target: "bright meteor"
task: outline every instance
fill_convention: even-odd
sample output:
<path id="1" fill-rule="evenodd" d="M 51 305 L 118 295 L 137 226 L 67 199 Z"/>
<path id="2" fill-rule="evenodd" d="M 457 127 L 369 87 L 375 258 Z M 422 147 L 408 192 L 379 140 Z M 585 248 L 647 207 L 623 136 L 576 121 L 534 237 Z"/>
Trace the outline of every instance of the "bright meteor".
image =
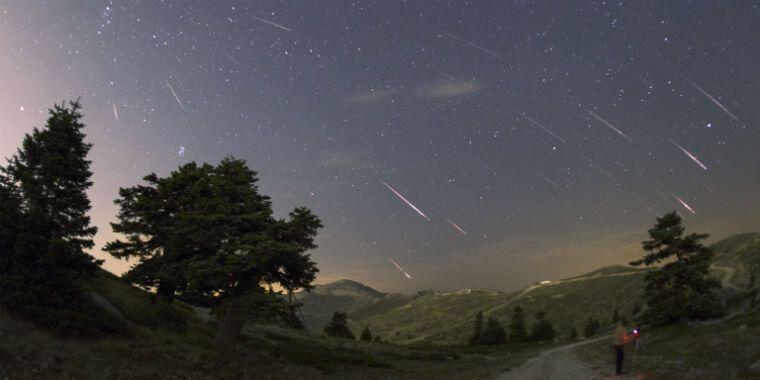
<path id="1" fill-rule="evenodd" d="M 166 83 L 168 87 L 173 95 L 175 99 L 178 103 L 182 109 L 184 111 L 185 111 L 185 107 L 184 106 L 180 100 L 177 94 L 171 85 L 167 80 Z"/>
<path id="2" fill-rule="evenodd" d="M 693 214 L 696 214 L 696 211 L 689 206 L 686 202 L 679 197 L 673 193 L 671 191 L 671 195 L 676 198 L 679 203 L 685 208 Z"/>
<path id="3" fill-rule="evenodd" d="M 389 257 L 386 256 L 387 259 L 401 272 L 409 279 L 411 280 L 412 278 L 412 276 L 405 271 L 399 264 Z"/>
<path id="4" fill-rule="evenodd" d="M 736 121 L 740 120 L 726 107 L 715 98 L 691 80 L 685 79 L 689 84 L 699 91 L 716 105 L 727 114 Z"/>
<path id="5" fill-rule="evenodd" d="M 596 119 L 604 124 L 626 139 L 630 142 L 633 140 L 619 129 L 604 119 L 597 115 L 593 112 L 589 110 L 588 113 Z"/>
<path id="6" fill-rule="evenodd" d="M 404 202 L 411 208 L 418 213 L 418 214 L 429 222 L 430 218 L 423 212 L 413 204 L 409 201 L 400 193 L 387 183 L 381 179 L 379 179 L 383 184 L 399 198 Z"/>
<path id="7" fill-rule="evenodd" d="M 114 98 L 112 98 L 112 102 L 113 112 L 116 120 L 118 120 L 118 114 Z"/>
<path id="8" fill-rule="evenodd" d="M 695 156 L 679 144 L 670 138 L 669 141 L 682 151 L 685 155 L 698 165 L 704 170 L 708 170 L 708 168 Z"/>
<path id="9" fill-rule="evenodd" d="M 443 218 L 452 226 L 452 227 L 465 236 L 468 236 L 467 232 L 465 231 L 453 221 L 446 217 Z"/>

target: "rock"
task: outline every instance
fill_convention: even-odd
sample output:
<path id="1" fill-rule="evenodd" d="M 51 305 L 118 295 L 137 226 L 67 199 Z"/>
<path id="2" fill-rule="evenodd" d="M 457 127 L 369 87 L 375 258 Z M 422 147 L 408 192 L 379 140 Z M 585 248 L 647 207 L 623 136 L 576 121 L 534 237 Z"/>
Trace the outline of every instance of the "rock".
<path id="1" fill-rule="evenodd" d="M 738 333 L 739 332 L 743 332 L 747 330 L 747 324 L 743 324 L 741 325 L 737 328 Z"/>
<path id="2" fill-rule="evenodd" d="M 86 292 L 87 296 L 89 297 L 91 302 L 97 307 L 105 311 L 114 317 L 122 321 L 126 320 L 125 319 L 121 312 L 110 303 L 106 298 L 99 294 L 94 292 Z"/>

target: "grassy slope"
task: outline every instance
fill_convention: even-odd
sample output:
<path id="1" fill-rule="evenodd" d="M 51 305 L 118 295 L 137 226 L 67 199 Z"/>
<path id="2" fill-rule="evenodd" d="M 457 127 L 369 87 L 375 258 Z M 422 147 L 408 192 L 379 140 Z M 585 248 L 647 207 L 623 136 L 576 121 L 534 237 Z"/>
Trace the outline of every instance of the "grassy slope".
<path id="1" fill-rule="evenodd" d="M 236 353 L 223 359 L 218 356 L 214 343 L 214 327 L 198 319 L 189 307 L 179 304 L 170 305 L 154 301 L 150 295 L 125 283 L 109 273 L 102 272 L 83 286 L 107 298 L 123 315 L 128 322 L 129 336 L 110 336 L 92 339 L 58 337 L 0 311 L 0 379 L 98 379 L 281 379 L 300 378 L 323 379 L 363 379 L 382 378 L 405 379 L 484 379 L 517 364 L 539 351 L 539 347 L 471 348 L 467 347 L 405 347 L 391 344 L 340 340 L 302 331 L 284 329 L 272 326 L 248 326 Z"/>
<path id="2" fill-rule="evenodd" d="M 581 276 L 553 282 L 547 285 L 534 285 L 518 292 L 510 293 L 477 290 L 448 293 L 431 293 L 416 297 L 397 296 L 394 303 L 388 302 L 378 313 L 378 305 L 373 305 L 356 311 L 350 315 L 357 329 L 369 323 L 373 331 L 392 341 L 404 343 L 415 343 L 460 344 L 466 340 L 474 314 L 481 309 L 486 316 L 493 316 L 507 326 L 514 305 L 519 305 L 524 309 L 530 325 L 534 313 L 542 309 L 548 313 L 548 319 L 560 332 L 565 332 L 570 326 L 581 329 L 585 320 L 590 316 L 603 321 L 610 321 L 614 309 L 618 308 L 620 315 L 630 317 L 632 307 L 642 290 L 644 271 L 623 267 L 610 267 Z"/>

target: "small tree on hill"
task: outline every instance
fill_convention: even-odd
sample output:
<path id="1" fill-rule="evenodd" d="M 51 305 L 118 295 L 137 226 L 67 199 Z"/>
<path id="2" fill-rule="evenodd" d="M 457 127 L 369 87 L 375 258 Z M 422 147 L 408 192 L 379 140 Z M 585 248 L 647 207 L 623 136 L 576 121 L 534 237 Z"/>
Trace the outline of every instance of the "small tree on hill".
<path id="1" fill-rule="evenodd" d="M 615 310 L 614 308 L 613 314 L 611 320 L 611 324 L 616 324 L 620 319 L 619 313 L 617 307 Z"/>
<path id="2" fill-rule="evenodd" d="M 324 329 L 324 333 L 329 336 L 348 339 L 355 339 L 354 335 L 348 327 L 347 322 L 347 314 L 343 312 L 335 312 L 333 315 L 331 320 L 328 324 Z"/>
<path id="3" fill-rule="evenodd" d="M 577 340 L 578 336 L 577 331 L 575 328 L 576 327 L 571 327 L 568 336 L 568 340 L 575 341 L 573 340 Z"/>
<path id="4" fill-rule="evenodd" d="M 585 338 L 589 338 L 595 336 L 600 326 L 599 322 L 590 317 L 589 317 L 584 327 L 584 336 Z"/>
<path id="5" fill-rule="evenodd" d="M 661 268 L 648 272 L 645 277 L 646 284 L 644 297 L 647 303 L 647 309 L 643 311 L 640 317 L 642 322 L 657 325 L 671 324 L 683 320 L 703 320 L 723 315 L 723 308 L 713 290 L 720 288 L 720 282 L 709 277 L 709 266 L 713 254 L 711 250 L 703 245 L 702 241 L 707 238 L 707 234 L 684 234 L 681 217 L 674 211 L 658 218 L 654 227 L 648 231 L 650 239 L 641 243 L 646 254 L 642 259 L 631 262 L 633 266 L 651 266 L 664 261 L 667 262 Z"/>
<path id="6" fill-rule="evenodd" d="M 518 343 L 527 341 L 528 335 L 523 311 L 521 307 L 518 305 L 513 308 L 513 312 L 510 320 L 509 331 L 509 339 L 513 342 Z"/>
<path id="7" fill-rule="evenodd" d="M 479 341 L 479 344 L 486 345 L 494 345 L 505 344 L 507 336 L 505 331 L 501 324 L 496 319 L 492 317 L 487 317 L 485 328 Z"/>
<path id="8" fill-rule="evenodd" d="M 363 330 L 360 337 L 360 340 L 365 341 L 372 341 L 372 335 L 368 324 Z"/>
<path id="9" fill-rule="evenodd" d="M 469 345 L 478 345 L 481 339 L 483 332 L 483 315 L 482 311 L 477 311 L 474 322 L 473 330 L 472 334 L 468 340 Z"/>
<path id="10" fill-rule="evenodd" d="M 545 311 L 538 311 L 535 316 L 536 321 L 532 327 L 530 337 L 531 340 L 540 341 L 554 340 L 555 334 L 553 327 L 550 322 L 545 319 L 546 315 Z"/>

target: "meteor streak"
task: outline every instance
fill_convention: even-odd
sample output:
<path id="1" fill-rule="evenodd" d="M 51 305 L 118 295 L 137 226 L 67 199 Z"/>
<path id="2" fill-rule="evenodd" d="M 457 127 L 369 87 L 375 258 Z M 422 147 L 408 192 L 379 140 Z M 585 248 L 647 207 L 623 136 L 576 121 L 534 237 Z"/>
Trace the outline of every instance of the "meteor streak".
<path id="1" fill-rule="evenodd" d="M 493 57 L 500 58 L 502 57 L 500 55 L 486 48 L 465 39 L 444 31 L 442 30 L 434 29 L 435 31 L 450 38 L 466 44 L 483 52 Z"/>
<path id="2" fill-rule="evenodd" d="M 171 85 L 167 80 L 166 83 L 171 92 L 183 111 L 185 111 L 185 108 L 177 95 L 175 91 Z"/>
<path id="3" fill-rule="evenodd" d="M 633 140 L 619 129 L 604 119 L 597 115 L 593 112 L 589 110 L 587 112 L 596 119 L 604 124 L 626 139 L 630 142 Z"/>
<path id="4" fill-rule="evenodd" d="M 387 259 L 400 271 L 409 279 L 411 280 L 412 278 L 412 276 L 405 271 L 401 266 L 392 259 L 391 258 L 386 256 Z"/>
<path id="5" fill-rule="evenodd" d="M 686 202 L 679 197 L 673 193 L 671 192 L 670 194 L 677 199 L 678 202 L 685 208 L 693 214 L 696 214 L 696 211 L 689 206 Z"/>
<path id="6" fill-rule="evenodd" d="M 736 121 L 740 120 L 726 107 L 716 99 L 695 83 L 689 79 L 685 79 L 688 83 L 699 91 L 716 105 L 727 114 Z"/>
<path id="7" fill-rule="evenodd" d="M 262 22 L 280 29 L 290 32 L 292 32 L 292 30 L 286 27 L 271 21 L 255 16 L 251 16 L 255 19 Z"/>
<path id="8" fill-rule="evenodd" d="M 535 174 L 557 189 L 557 190 L 562 191 L 562 190 L 556 183 L 552 181 L 548 178 L 541 174 L 541 173 L 534 171 Z"/>
<path id="9" fill-rule="evenodd" d="M 553 137 L 557 139 L 563 143 L 566 143 L 566 141 L 548 128 L 539 123 L 535 121 L 531 118 L 526 115 L 521 115 L 521 116 L 533 125 L 539 128 Z"/>
<path id="10" fill-rule="evenodd" d="M 379 179 L 386 187 L 390 190 L 399 198 L 404 202 L 411 208 L 418 213 L 418 214 L 429 222 L 430 222 L 430 218 L 426 216 L 424 212 L 423 212 L 413 204 L 405 198 L 402 194 L 397 191 L 391 186 L 383 180 Z"/>
<path id="11" fill-rule="evenodd" d="M 704 170 L 708 170 L 708 168 L 695 156 L 683 147 L 670 138 L 669 141 L 682 151 L 685 155 L 698 165 Z"/>
<path id="12" fill-rule="evenodd" d="M 118 120 L 118 114 L 114 98 L 112 98 L 112 102 L 113 112 L 116 120 Z"/>
<path id="13" fill-rule="evenodd" d="M 454 222 L 448 218 L 446 217 L 443 218 L 452 226 L 452 227 L 465 236 L 468 236 L 468 234 L 459 226 Z"/>

